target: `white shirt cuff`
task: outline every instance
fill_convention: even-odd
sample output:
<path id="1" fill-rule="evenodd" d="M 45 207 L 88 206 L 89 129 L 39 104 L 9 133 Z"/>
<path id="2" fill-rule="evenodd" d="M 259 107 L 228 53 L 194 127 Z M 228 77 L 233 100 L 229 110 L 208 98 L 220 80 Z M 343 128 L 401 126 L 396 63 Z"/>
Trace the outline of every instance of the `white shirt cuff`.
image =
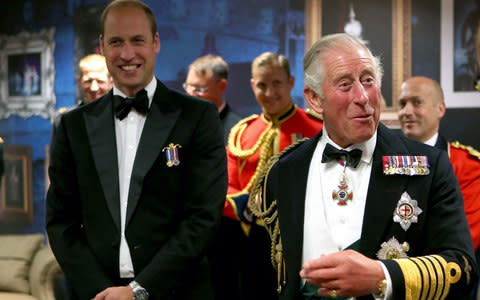
<path id="1" fill-rule="evenodd" d="M 377 300 L 388 300 L 392 299 L 393 290 L 392 289 L 392 281 L 389 273 L 388 270 L 384 264 L 380 261 L 378 261 L 381 266 L 383 270 L 386 281 L 387 282 L 385 294 L 384 296 L 381 296 L 377 294 L 373 294 L 373 297 Z"/>

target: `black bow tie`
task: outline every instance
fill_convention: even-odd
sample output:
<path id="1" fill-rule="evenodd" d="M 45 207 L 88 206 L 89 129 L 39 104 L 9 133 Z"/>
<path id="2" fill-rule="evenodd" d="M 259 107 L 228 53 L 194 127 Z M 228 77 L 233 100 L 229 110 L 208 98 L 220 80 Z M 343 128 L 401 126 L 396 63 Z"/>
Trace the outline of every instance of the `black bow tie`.
<path id="1" fill-rule="evenodd" d="M 139 114 L 146 115 L 149 110 L 149 101 L 147 93 L 145 89 L 143 89 L 136 94 L 135 98 L 125 98 L 121 96 L 117 95 L 114 96 L 115 109 L 115 113 L 116 117 L 122 120 L 126 117 L 133 107 Z"/>
<path id="2" fill-rule="evenodd" d="M 348 167 L 349 166 L 350 166 L 354 168 L 359 164 L 362 154 L 362 150 L 358 149 L 354 149 L 350 151 L 343 150 L 335 148 L 335 147 L 328 143 L 327 143 L 324 150 L 321 163 L 325 163 L 334 160 L 345 157 L 346 162 Z"/>

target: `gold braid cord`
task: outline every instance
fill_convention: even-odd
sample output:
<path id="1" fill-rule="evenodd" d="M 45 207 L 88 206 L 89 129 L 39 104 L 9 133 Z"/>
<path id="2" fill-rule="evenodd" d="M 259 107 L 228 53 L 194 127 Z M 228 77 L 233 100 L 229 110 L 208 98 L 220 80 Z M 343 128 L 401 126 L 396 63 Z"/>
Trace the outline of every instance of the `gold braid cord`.
<path id="1" fill-rule="evenodd" d="M 411 300 L 424 299 L 428 300 L 432 299 L 439 300 L 446 298 L 450 290 L 450 286 L 458 282 L 462 275 L 461 267 L 456 263 L 452 262 L 448 262 L 442 257 L 438 255 L 429 255 L 431 256 L 415 257 L 411 258 L 395 259 L 400 267 L 404 277 L 405 285 L 405 300 Z"/>
<path id="2" fill-rule="evenodd" d="M 277 291 L 280 295 L 283 286 L 286 284 L 286 272 L 285 261 L 283 257 L 283 251 L 280 233 L 277 204 L 277 200 L 273 200 L 267 208 L 266 196 L 265 192 L 269 174 L 271 169 L 281 156 L 308 139 L 304 138 L 289 146 L 279 153 L 271 157 L 266 166 L 259 171 L 254 183 L 249 199 L 248 205 L 255 216 L 261 218 L 270 237 L 271 241 L 271 262 L 273 266 L 277 271 Z"/>
<path id="3" fill-rule="evenodd" d="M 467 150 L 471 156 L 475 157 L 476 159 L 480 160 L 480 152 L 473 148 L 474 147 L 464 145 L 460 143 L 457 141 L 450 143 L 452 146 L 452 147 L 460 149 Z"/>
<path id="4" fill-rule="evenodd" d="M 228 143 L 229 151 L 238 159 L 247 159 L 256 153 L 261 149 L 259 158 L 256 169 L 246 186 L 238 193 L 227 195 L 227 201 L 239 195 L 249 193 L 259 173 L 265 166 L 268 160 L 273 154 L 273 141 L 278 134 L 277 130 L 269 123 L 266 129 L 261 134 L 255 144 L 250 149 L 246 150 L 242 149 L 241 142 L 241 138 L 245 129 L 247 128 L 249 121 L 255 119 L 258 115 L 253 115 L 244 119 L 235 125 L 231 130 Z M 234 201 L 230 201 L 233 207 Z"/>

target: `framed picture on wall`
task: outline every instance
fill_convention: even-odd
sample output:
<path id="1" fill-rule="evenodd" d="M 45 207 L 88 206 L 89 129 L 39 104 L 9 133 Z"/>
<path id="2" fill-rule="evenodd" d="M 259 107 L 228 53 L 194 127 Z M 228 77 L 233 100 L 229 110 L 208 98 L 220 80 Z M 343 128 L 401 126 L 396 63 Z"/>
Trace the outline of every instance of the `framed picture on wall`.
<path id="1" fill-rule="evenodd" d="M 32 222 L 33 216 L 33 201 L 32 168 L 32 150 L 30 146 L 20 146 L 6 145 L 4 148 L 4 173 L 1 180 L 0 197 L 0 222 L 17 223 L 28 224 Z"/>
<path id="2" fill-rule="evenodd" d="M 461 107 L 480 107 L 480 93 L 474 89 L 474 81 L 480 77 L 480 7 L 479 1 L 471 0 L 442 0 L 441 6 L 441 84 L 444 91 L 446 106 L 450 108 Z"/>
<path id="3" fill-rule="evenodd" d="M 0 118 L 6 118 L 13 114 L 19 115 L 25 118 L 35 115 L 45 118 L 49 118 L 54 115 L 56 98 L 54 92 L 55 66 L 54 63 L 54 49 L 55 47 L 54 28 L 50 28 L 36 33 L 22 32 L 14 36 L 0 36 L 0 108 Z"/>
<path id="4" fill-rule="evenodd" d="M 393 113 L 391 122 L 396 122 L 397 100 L 401 85 L 404 80 L 411 76 L 411 0 L 340 0 L 334 1 L 306 0 L 306 49 L 310 48 L 313 43 L 323 35 L 345 32 L 355 36 L 364 41 L 371 50 L 375 56 L 379 56 L 384 67 L 384 76 L 382 82 L 382 91 L 384 98 L 384 117 L 389 112 Z M 371 16 L 374 11 L 374 17 Z"/>

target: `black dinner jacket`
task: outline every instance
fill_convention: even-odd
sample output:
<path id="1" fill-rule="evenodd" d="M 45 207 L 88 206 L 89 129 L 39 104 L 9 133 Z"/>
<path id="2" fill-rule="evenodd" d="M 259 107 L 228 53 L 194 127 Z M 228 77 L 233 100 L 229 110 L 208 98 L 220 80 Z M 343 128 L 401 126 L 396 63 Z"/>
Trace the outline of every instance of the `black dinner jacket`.
<path id="1" fill-rule="evenodd" d="M 438 254 L 463 266 L 464 262 L 462 256 L 466 256 L 472 269 L 470 287 L 476 280 L 476 266 L 471 238 L 463 209 L 463 199 L 455 175 L 445 152 L 402 137 L 380 124 L 377 131 L 377 142 L 373 157 L 373 162 L 367 196 L 359 250 L 362 254 L 374 259 L 382 244 L 394 236 L 400 243 L 409 242 L 410 248 L 407 254 L 411 257 L 425 255 Z M 305 196 L 310 162 L 322 132 L 280 157 L 268 175 L 266 202 L 277 200 L 279 216 L 280 231 L 286 265 L 287 284 L 279 296 L 280 300 L 303 299 L 299 291 L 303 241 Z M 427 176 L 383 175 L 382 155 L 428 155 L 431 173 Z M 407 231 L 403 230 L 398 223 L 393 222 L 393 212 L 404 190 L 417 201 L 423 212 L 419 217 L 418 223 L 413 223 Z M 393 261 L 384 261 L 393 281 L 393 299 L 405 299 L 404 279 L 399 267 Z M 457 299 L 457 293 L 464 293 L 467 289 L 464 273 L 459 283 L 451 286 L 451 296 L 446 299 Z M 357 299 L 374 299 L 370 295 Z M 433 206 L 439 206 L 433 210 Z"/>
<path id="2" fill-rule="evenodd" d="M 131 176 L 127 210 L 125 235 L 128 242 L 137 281 L 149 291 L 152 299 L 211 299 L 211 290 L 204 252 L 214 233 L 221 217 L 227 184 L 226 158 L 221 127 L 216 106 L 209 102 L 170 90 L 157 80 L 157 86 L 138 146 Z M 47 198 L 47 230 L 52 248 L 62 268 L 80 299 L 90 299 L 105 288 L 119 284 L 120 203 L 118 165 L 113 108 L 113 93 L 111 91 L 100 99 L 64 114 L 61 119 L 51 146 L 51 163 L 49 169 L 51 183 Z M 170 144 L 177 145 L 180 161 L 178 166 L 167 167 L 166 149 Z"/>

